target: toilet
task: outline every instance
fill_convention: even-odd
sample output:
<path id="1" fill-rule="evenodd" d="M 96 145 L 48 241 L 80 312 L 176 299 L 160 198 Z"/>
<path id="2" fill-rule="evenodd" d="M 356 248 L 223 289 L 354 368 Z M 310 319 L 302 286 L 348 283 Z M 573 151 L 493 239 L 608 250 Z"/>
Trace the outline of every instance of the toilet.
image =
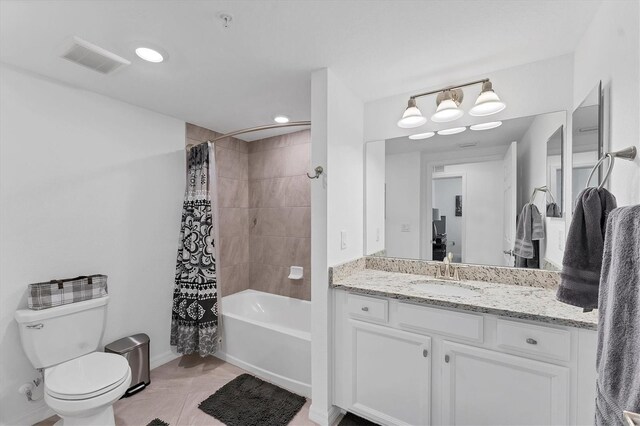
<path id="1" fill-rule="evenodd" d="M 41 310 L 22 309 L 16 311 L 15 318 L 19 326 L 19 331 L 23 348 L 32 365 L 38 369 L 44 369 L 44 399 L 47 405 L 62 418 L 56 425 L 75 426 L 108 426 L 115 425 L 113 404 L 124 395 L 131 382 L 131 370 L 125 358 L 115 354 L 97 352 L 104 331 L 106 320 L 106 310 L 109 296 Z"/>

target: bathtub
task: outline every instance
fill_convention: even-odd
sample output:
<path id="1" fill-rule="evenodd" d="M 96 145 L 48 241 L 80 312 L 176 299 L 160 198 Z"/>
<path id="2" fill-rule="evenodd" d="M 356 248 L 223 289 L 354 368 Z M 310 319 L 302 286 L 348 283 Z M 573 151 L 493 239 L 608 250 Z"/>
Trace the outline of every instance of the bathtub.
<path id="1" fill-rule="evenodd" d="M 271 382 L 296 393 L 307 397 L 311 397 L 311 343 L 310 332 L 311 302 L 252 290 L 246 290 L 221 298 L 221 339 L 220 348 L 216 354 L 217 357 L 246 370 L 267 381 Z"/>

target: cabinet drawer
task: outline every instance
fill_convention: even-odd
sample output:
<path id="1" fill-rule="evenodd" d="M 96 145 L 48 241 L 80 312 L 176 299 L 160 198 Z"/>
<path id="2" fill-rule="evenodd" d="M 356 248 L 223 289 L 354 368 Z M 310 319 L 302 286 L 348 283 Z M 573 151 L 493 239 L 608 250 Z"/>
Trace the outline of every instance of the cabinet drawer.
<path id="1" fill-rule="evenodd" d="M 505 348 L 564 361 L 570 361 L 571 336 L 569 331 L 506 320 L 498 319 L 497 324 L 497 342 L 498 346 Z"/>
<path id="2" fill-rule="evenodd" d="M 480 343 L 483 341 L 483 317 L 478 315 L 421 306 L 405 303 L 399 303 L 398 307 L 397 316 L 400 327 L 415 330 L 426 332 L 433 332 L 449 336 L 453 336 Z"/>
<path id="3" fill-rule="evenodd" d="M 348 294 L 347 299 L 347 307 L 349 315 L 357 318 L 386 323 L 388 320 L 388 301 L 385 299 L 381 299 L 370 297 L 354 295 L 355 294 Z"/>

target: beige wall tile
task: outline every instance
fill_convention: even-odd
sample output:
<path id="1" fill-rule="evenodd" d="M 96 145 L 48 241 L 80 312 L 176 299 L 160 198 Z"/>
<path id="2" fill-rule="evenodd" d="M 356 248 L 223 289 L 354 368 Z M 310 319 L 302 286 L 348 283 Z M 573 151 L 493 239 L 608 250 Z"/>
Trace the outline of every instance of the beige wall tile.
<path id="1" fill-rule="evenodd" d="M 310 179 L 305 175 L 301 175 L 299 176 L 294 176 L 287 178 L 285 197 L 285 206 L 290 207 L 306 207 L 311 205 L 311 190 Z"/>
<path id="2" fill-rule="evenodd" d="M 242 207 L 247 208 L 249 205 L 249 180 L 233 179 L 219 177 L 217 180 L 218 190 L 217 188 L 218 202 L 218 207 Z"/>
<path id="3" fill-rule="evenodd" d="M 242 291 L 250 288 L 249 273 L 249 263 L 245 264 L 240 264 L 220 268 L 219 279 L 219 287 L 222 297 Z"/>
<path id="4" fill-rule="evenodd" d="M 249 213 L 247 208 L 218 208 L 219 216 L 219 237 L 222 238 L 241 235 L 248 235 L 249 231 L 248 222 Z"/>
<path id="5" fill-rule="evenodd" d="M 285 169 L 286 176 L 290 176 L 301 175 L 310 172 L 310 144 L 303 144 L 301 145 L 296 145 L 285 148 L 286 151 L 284 157 Z"/>
<path id="6" fill-rule="evenodd" d="M 216 156 L 216 162 L 218 177 L 222 177 L 236 179 L 246 179 L 248 172 L 248 160 L 247 155 L 231 149 L 224 148 L 217 146 L 215 150 Z"/>
<path id="7" fill-rule="evenodd" d="M 285 207 L 285 198 L 288 187 L 288 183 L 286 178 L 275 178 L 273 179 L 251 180 L 249 186 L 249 206 L 253 208 L 268 207 Z"/>
<path id="8" fill-rule="evenodd" d="M 213 131 L 190 123 L 186 123 L 186 138 L 193 139 L 202 142 L 213 139 L 220 135 Z"/>
<path id="9" fill-rule="evenodd" d="M 287 219 L 285 226 L 285 235 L 289 237 L 303 237 L 310 238 L 311 234 L 311 216 L 310 207 L 292 207 L 288 208 Z"/>
<path id="10" fill-rule="evenodd" d="M 249 262 L 249 235 L 233 235 L 235 236 L 220 237 L 219 249 L 217 254 L 221 267 L 247 263 Z"/>

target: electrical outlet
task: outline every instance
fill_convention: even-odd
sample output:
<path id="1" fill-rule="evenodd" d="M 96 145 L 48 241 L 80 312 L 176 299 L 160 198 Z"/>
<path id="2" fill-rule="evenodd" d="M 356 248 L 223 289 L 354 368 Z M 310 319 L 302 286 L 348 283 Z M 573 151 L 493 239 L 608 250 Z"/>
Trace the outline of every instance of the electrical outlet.
<path id="1" fill-rule="evenodd" d="M 340 233 L 341 249 L 344 250 L 347 248 L 347 232 L 344 230 L 343 229 Z"/>

